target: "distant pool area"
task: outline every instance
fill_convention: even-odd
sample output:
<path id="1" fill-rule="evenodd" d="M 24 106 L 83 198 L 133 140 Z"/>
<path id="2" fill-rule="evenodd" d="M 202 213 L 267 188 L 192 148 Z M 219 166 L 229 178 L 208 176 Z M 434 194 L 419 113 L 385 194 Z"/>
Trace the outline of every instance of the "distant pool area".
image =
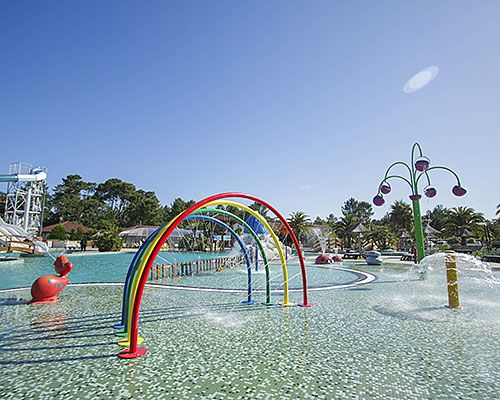
<path id="1" fill-rule="evenodd" d="M 83 253 L 77 252 L 68 254 L 67 255 L 76 266 L 70 275 L 71 283 L 100 282 L 124 282 L 128 268 L 136 252 L 108 253 L 86 252 Z M 30 286 L 39 276 L 53 273 L 53 258 L 46 256 L 41 257 L 23 257 L 18 260 L 0 263 L 0 290 L 13 288 Z M 195 259 L 202 259 L 218 257 L 222 257 L 224 253 L 199 253 L 177 252 L 166 252 L 159 254 L 158 263 L 165 263 L 171 261 L 181 262 L 188 261 Z M 53 253 L 52 255 L 56 257 L 60 253 Z"/>
<path id="2" fill-rule="evenodd" d="M 124 283 L 127 271 L 135 253 L 126 252 L 124 253 L 77 253 L 68 255 L 76 266 L 70 275 L 71 284 L 86 283 Z M 0 290 L 29 287 L 39 276 L 53 273 L 53 258 L 46 257 L 24 257 L 19 260 L 0 264 Z M 236 291 L 244 291 L 246 286 L 246 269 L 242 268 L 226 269 L 223 279 L 213 279 L 215 272 L 207 272 L 202 274 L 172 279 L 155 279 L 152 283 L 160 285 L 181 286 L 211 289 L 232 289 Z M 347 285 L 370 277 L 365 274 L 347 270 L 317 267 L 310 263 L 309 283 L 311 287 L 327 288 L 339 285 Z M 211 259 L 223 257 L 228 254 L 222 253 L 172 252 L 159 254 L 158 263 L 191 261 L 201 259 Z M 301 284 L 299 266 L 297 260 L 289 260 L 289 282 L 292 290 L 300 290 Z M 271 287 L 276 290 L 282 289 L 282 274 L 279 262 L 272 262 Z M 254 283 L 254 291 L 258 292 L 263 291 L 265 283 L 264 269 L 252 272 Z M 370 278 L 368 282 L 374 279 Z"/>

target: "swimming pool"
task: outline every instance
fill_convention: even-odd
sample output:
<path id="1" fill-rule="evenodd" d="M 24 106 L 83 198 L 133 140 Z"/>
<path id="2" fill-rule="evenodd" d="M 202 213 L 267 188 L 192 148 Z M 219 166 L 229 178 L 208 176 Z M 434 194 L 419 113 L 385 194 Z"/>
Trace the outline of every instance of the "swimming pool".
<path id="1" fill-rule="evenodd" d="M 95 282 L 124 282 L 128 268 L 133 258 L 135 253 L 81 253 L 67 254 L 70 260 L 74 263 L 75 267 L 69 276 L 72 283 Z M 54 274 L 53 258 L 46 256 L 41 257 L 23 257 L 18 260 L 0 263 L 0 290 L 19 287 L 25 287 L 30 286 L 40 275 Z M 224 253 L 169 252 L 159 254 L 158 262 L 166 263 L 170 261 L 181 262 L 199 259 L 205 259 L 224 256 Z M 53 255 L 56 257 L 59 253 Z"/>
<path id="2" fill-rule="evenodd" d="M 133 257 L 135 253 L 107 253 L 103 254 L 95 253 L 76 253 L 67 255 L 75 266 L 69 276 L 71 284 L 109 282 L 123 283 Z M 49 257 L 24 257 L 19 260 L 0 264 L 0 290 L 24 287 L 29 287 L 39 276 L 54 273 L 53 259 Z M 214 288 L 214 282 L 218 282 L 217 288 L 245 290 L 247 283 L 247 270 L 243 268 L 226 269 L 223 279 L 213 280 L 214 272 L 207 272 L 203 274 L 165 279 L 155 279 L 153 283 L 169 285 Z M 333 285 L 343 285 L 357 281 L 361 277 L 352 272 L 317 267 L 310 261 L 309 266 L 315 270 L 309 274 L 309 285 L 327 287 Z M 157 259 L 158 263 L 181 262 L 203 259 L 210 259 L 227 256 L 227 253 L 218 253 L 173 252 L 169 253 L 160 253 Z M 288 260 L 290 288 L 302 288 L 299 266 L 296 258 Z M 278 290 L 282 288 L 283 277 L 280 263 L 276 260 L 270 262 L 271 287 Z M 252 272 L 254 291 L 262 291 L 265 286 L 265 272 L 261 265 L 261 270 Z"/>

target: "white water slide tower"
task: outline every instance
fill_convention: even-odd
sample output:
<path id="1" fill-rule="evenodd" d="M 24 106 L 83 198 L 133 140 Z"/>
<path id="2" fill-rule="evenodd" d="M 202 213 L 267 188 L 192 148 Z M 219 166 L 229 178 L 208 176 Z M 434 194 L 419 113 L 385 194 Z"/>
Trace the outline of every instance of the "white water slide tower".
<path id="1" fill-rule="evenodd" d="M 15 225 L 34 235 L 41 235 L 46 189 L 46 168 L 35 168 L 32 164 L 18 162 L 9 164 L 9 174 L 0 174 L 0 182 L 8 182 L 4 219 L 7 224 Z"/>

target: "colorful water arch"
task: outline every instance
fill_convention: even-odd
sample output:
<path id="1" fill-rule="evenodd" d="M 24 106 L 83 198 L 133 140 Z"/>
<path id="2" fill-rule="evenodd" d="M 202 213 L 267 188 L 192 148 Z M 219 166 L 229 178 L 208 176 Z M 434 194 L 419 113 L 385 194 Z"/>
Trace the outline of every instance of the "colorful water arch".
<path id="1" fill-rule="evenodd" d="M 158 236 L 161 232 L 168 224 L 165 224 L 154 232 L 141 247 L 136 254 L 130 265 L 125 282 L 123 299 L 122 304 L 122 313 L 121 322 L 112 326 L 118 331 L 114 332 L 116 336 L 127 336 L 128 332 L 128 318 L 132 293 L 132 283 L 137 277 L 137 273 L 140 267 L 141 260 L 144 260 L 144 255 L 151 246 L 152 243 L 158 240 Z M 263 259 L 265 269 L 266 277 L 266 305 L 272 305 L 270 290 L 270 278 L 269 263 L 261 241 L 259 237 L 247 222 L 235 215 L 225 210 L 214 208 L 200 208 L 190 215 L 207 214 L 214 214 L 225 215 L 234 220 L 244 227 L 253 237 L 256 242 Z M 249 286 L 251 292 L 251 283 Z"/>
<path id="2" fill-rule="evenodd" d="M 261 221 L 270 233 L 277 247 L 282 262 L 284 279 L 284 299 L 283 306 L 291 306 L 288 296 L 288 275 L 283 252 L 275 234 L 265 219 L 253 210 L 238 203 L 223 200 L 229 198 L 243 198 L 259 203 L 276 215 L 287 231 L 296 249 L 301 269 L 303 301 L 300 306 L 308 307 L 312 305 L 308 301 L 306 268 L 299 242 L 285 218 L 273 207 L 268 203 L 252 195 L 235 192 L 227 192 L 208 197 L 194 204 L 158 230 L 151 241 L 145 247 L 140 257 L 142 261 L 139 266 L 138 279 L 133 280 L 133 275 L 130 279 L 129 284 L 132 288 L 133 301 L 129 302 L 128 337 L 122 340 L 121 344 L 130 347 L 118 353 L 120 358 L 135 358 L 146 354 L 147 350 L 139 347 L 138 326 L 140 307 L 145 286 L 153 263 L 161 248 L 175 229 L 191 214 L 200 208 L 214 205 L 225 204 L 244 209 Z"/>
<path id="3" fill-rule="evenodd" d="M 290 306 L 294 304 L 289 301 L 288 286 L 288 272 L 285 257 L 278 238 L 270 225 L 266 219 L 256 211 L 242 204 L 233 201 L 225 200 L 216 200 L 206 204 L 201 207 L 207 207 L 221 205 L 227 205 L 244 210 L 255 217 L 263 224 L 270 234 L 275 245 L 278 251 L 282 267 L 284 295 L 283 302 L 279 303 L 284 306 Z M 134 304 L 133 299 L 138 289 L 140 276 L 146 267 L 146 263 L 143 259 L 142 263 L 138 263 L 136 267 L 136 271 L 133 275 L 132 286 L 130 286 L 129 304 L 128 308 L 127 323 L 123 332 L 118 332 L 118 336 L 127 336 L 117 343 L 122 346 L 130 346 L 133 334 L 132 327 Z M 161 239 L 161 237 L 178 216 L 168 223 L 161 231 L 156 234 L 157 238 L 151 243 L 149 252 L 146 253 L 147 257 L 151 256 L 151 247 Z M 138 344 L 142 343 L 143 339 L 137 336 L 137 340 Z"/>

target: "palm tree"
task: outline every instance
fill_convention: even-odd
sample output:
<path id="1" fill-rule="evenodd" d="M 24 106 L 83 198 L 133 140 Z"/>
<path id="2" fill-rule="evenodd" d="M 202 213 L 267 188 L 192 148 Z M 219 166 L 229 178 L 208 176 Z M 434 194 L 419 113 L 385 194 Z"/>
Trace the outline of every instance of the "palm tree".
<path id="1" fill-rule="evenodd" d="M 215 208 L 229 212 L 241 218 L 245 219 L 245 211 L 240 209 L 240 208 L 229 205 L 221 205 L 223 204 L 219 205 Z"/>
<path id="2" fill-rule="evenodd" d="M 353 198 L 349 198 L 351 199 L 346 200 L 342 206 L 341 211 L 344 217 L 352 216 L 356 218 L 358 222 L 369 223 L 374 212 L 371 204 L 367 202 L 363 201 L 358 201 Z"/>
<path id="3" fill-rule="evenodd" d="M 376 246 L 380 249 L 386 249 L 397 242 L 397 239 L 393 232 L 391 232 L 390 228 L 386 226 L 378 226 L 374 225 L 376 226 L 372 226 L 372 230 L 369 235 L 370 240 L 375 243 Z"/>
<path id="4" fill-rule="evenodd" d="M 309 216 L 305 213 L 301 211 L 292 212 L 287 220 L 290 226 L 299 240 L 302 240 L 308 231 L 311 226 L 311 220 Z"/>
<path id="5" fill-rule="evenodd" d="M 268 212 L 268 209 L 264 206 L 261 204 L 257 202 L 254 202 L 248 207 L 257 212 L 264 217 L 266 217 Z"/>
<path id="6" fill-rule="evenodd" d="M 445 230 L 448 235 L 458 237 L 465 228 L 479 236 L 482 232 L 485 219 L 482 213 L 476 212 L 473 208 L 460 206 L 452 208 L 449 213 L 449 217 L 445 226 Z"/>
<path id="7" fill-rule="evenodd" d="M 352 230 L 359 222 L 358 218 L 354 214 L 349 214 L 340 218 L 339 222 L 336 223 L 335 230 L 337 234 L 342 241 L 343 247 L 351 247 L 352 234 Z"/>
<path id="8" fill-rule="evenodd" d="M 411 206 L 403 201 L 399 200 L 394 202 L 391 206 L 391 211 L 389 214 L 389 221 L 392 226 L 396 232 L 403 230 L 407 232 L 410 232 L 412 228 L 412 220 L 413 216 Z"/>
<path id="9" fill-rule="evenodd" d="M 450 211 L 449 209 L 442 205 L 438 205 L 432 210 L 428 210 L 423 218 L 424 222 L 431 225 L 434 228 L 442 232 L 446 224 L 449 219 L 449 215 Z"/>

